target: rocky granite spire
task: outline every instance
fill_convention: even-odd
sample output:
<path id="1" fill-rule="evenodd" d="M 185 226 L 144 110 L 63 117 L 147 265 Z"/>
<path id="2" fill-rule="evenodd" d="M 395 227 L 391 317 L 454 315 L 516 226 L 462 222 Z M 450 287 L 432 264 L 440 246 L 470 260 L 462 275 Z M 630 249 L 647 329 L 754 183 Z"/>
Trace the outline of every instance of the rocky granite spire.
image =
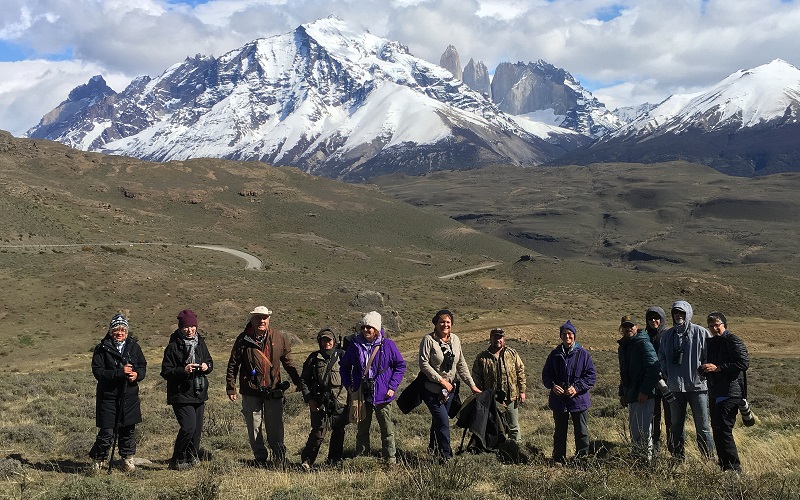
<path id="1" fill-rule="evenodd" d="M 456 79 L 462 79 L 462 69 L 458 52 L 453 45 L 448 45 L 445 51 L 440 58 L 440 66 L 451 72 Z"/>
<path id="2" fill-rule="evenodd" d="M 462 78 L 463 83 L 472 89 L 481 93 L 491 99 L 491 87 L 488 69 L 482 61 L 478 61 L 477 65 L 471 57 L 469 61 L 464 68 Z"/>

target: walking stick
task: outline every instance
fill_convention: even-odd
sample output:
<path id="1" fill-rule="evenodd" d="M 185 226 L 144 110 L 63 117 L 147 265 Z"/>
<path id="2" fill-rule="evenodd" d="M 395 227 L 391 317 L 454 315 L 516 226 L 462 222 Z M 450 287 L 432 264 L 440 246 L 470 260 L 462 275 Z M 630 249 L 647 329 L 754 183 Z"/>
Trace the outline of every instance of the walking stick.
<path id="1" fill-rule="evenodd" d="M 115 422 L 111 452 L 111 456 L 109 461 L 107 474 L 112 474 L 112 466 L 114 459 L 115 448 L 118 447 L 117 444 L 119 434 L 119 430 L 124 413 L 126 393 L 128 382 L 127 373 L 125 377 L 121 386 L 122 393 L 120 397 L 118 394 L 117 401 L 117 405 L 115 418 Z"/>

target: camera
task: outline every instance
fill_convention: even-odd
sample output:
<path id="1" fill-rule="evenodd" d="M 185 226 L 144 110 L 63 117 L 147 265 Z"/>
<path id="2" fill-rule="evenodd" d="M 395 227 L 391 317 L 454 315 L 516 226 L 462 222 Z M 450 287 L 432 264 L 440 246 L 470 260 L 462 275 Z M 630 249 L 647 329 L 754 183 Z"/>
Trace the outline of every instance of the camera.
<path id="1" fill-rule="evenodd" d="M 372 398 L 374 393 L 374 379 L 366 378 L 362 380 L 361 389 L 362 393 L 367 397 Z"/>
<path id="2" fill-rule="evenodd" d="M 443 361 L 440 366 L 440 370 L 444 372 L 448 372 L 452 369 L 455 359 L 455 355 L 451 351 L 447 351 L 443 353 L 444 357 Z"/>
<path id="3" fill-rule="evenodd" d="M 741 399 L 739 405 L 739 409 L 742 419 L 742 424 L 748 427 L 755 425 L 755 417 L 751 410 L 750 406 L 746 399 Z"/>
<path id="4" fill-rule="evenodd" d="M 673 350 L 672 360 L 672 364 L 678 364 L 678 365 L 682 364 L 683 357 L 684 353 L 683 350 L 675 350 L 674 352 Z"/>
<path id="5" fill-rule="evenodd" d="M 668 403 L 672 403 L 676 399 L 674 395 L 670 390 L 663 378 L 659 378 L 658 382 L 657 382 L 656 386 L 664 401 Z"/>
<path id="6" fill-rule="evenodd" d="M 260 389 L 265 399 L 279 399 L 284 397 L 284 392 L 290 387 L 290 383 L 288 381 L 284 381 L 277 384 L 277 385 L 274 389 L 269 387 L 261 387 Z"/>

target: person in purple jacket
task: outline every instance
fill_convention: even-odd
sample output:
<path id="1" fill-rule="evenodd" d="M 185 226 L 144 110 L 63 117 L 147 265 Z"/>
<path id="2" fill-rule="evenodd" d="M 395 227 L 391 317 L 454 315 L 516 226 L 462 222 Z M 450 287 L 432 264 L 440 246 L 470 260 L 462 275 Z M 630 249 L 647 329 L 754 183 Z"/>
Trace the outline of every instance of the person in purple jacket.
<path id="1" fill-rule="evenodd" d="M 569 418 L 572 417 L 576 452 L 576 457 L 586 455 L 589 450 L 589 440 L 587 418 L 587 411 L 590 406 L 589 390 L 594 386 L 596 379 L 595 367 L 589 353 L 576 342 L 576 329 L 569 320 L 560 327 L 561 344 L 549 354 L 542 371 L 542 383 L 550 390 L 549 399 L 549 406 L 553 412 L 555 428 L 554 432 L 553 463 L 566 463 L 566 446 Z"/>
<path id="2" fill-rule="evenodd" d="M 373 412 L 380 428 L 382 445 L 382 457 L 389 464 L 396 463 L 396 450 L 394 436 L 394 426 L 391 414 L 391 404 L 405 372 L 406 363 L 394 342 L 385 336 L 381 324 L 381 316 L 376 310 L 365 314 L 361 322 L 360 334 L 356 335 L 348 347 L 340 363 L 340 371 L 343 385 L 353 394 L 363 385 L 363 394 L 365 405 L 365 418 L 357 423 L 356 448 L 356 455 L 370 455 L 370 429 Z M 364 373 L 368 362 L 370 368 Z"/>

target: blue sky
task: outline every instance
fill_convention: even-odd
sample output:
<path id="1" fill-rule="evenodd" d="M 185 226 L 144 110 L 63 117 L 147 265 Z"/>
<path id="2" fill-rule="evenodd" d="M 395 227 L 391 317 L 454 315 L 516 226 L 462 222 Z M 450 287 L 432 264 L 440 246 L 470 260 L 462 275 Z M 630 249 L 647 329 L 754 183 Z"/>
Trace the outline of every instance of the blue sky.
<path id="1" fill-rule="evenodd" d="M 138 75 L 156 76 L 183 58 L 197 54 L 219 56 L 254 39 L 292 31 L 298 25 L 333 14 L 355 27 L 406 45 L 414 55 L 436 63 L 448 44 L 455 44 L 464 66 L 470 58 L 483 61 L 492 72 L 498 63 L 542 60 L 569 71 L 610 108 L 662 100 L 672 94 L 695 91 L 713 85 L 735 71 L 764 64 L 778 58 L 800 66 L 800 4 L 789 0 L 281 0 L 4 0 L 0 15 L 0 128 L 19 136 L 64 99 L 71 89 L 100 73 L 117 92 Z"/>

